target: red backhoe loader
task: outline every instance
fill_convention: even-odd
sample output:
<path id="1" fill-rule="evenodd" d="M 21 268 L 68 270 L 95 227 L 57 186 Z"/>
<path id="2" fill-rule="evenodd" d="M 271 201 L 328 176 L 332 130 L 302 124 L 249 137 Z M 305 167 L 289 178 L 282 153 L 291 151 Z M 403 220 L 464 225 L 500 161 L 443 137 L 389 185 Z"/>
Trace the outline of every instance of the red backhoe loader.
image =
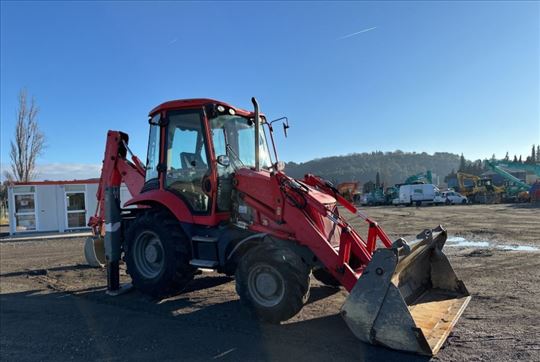
<path id="1" fill-rule="evenodd" d="M 297 314 L 307 300 L 312 276 L 327 284 L 343 286 L 350 294 L 340 312 L 353 333 L 362 341 L 400 350 L 429 355 L 437 353 L 471 298 L 464 284 L 457 277 L 442 249 L 448 235 L 442 227 L 422 232 L 411 246 L 403 239 L 392 241 L 377 223 L 359 211 L 339 194 L 331 183 L 309 173 L 301 180 L 290 178 L 283 171 L 283 163 L 279 161 L 273 137 L 273 123 L 260 114 L 257 102 L 253 97 L 254 110 L 249 112 L 212 99 L 191 99 L 166 102 L 153 109 L 149 115 L 150 130 L 146 166 L 128 149 L 128 134 L 109 130 L 98 194 L 98 209 L 89 222 L 95 234 L 85 245 L 86 260 L 95 265 L 106 264 L 108 293 L 120 293 L 119 263 L 123 257 L 134 287 L 157 299 L 182 291 L 200 267 L 235 276 L 237 292 L 242 302 L 264 321 L 279 323 Z M 338 203 L 368 224 L 367 236 L 363 238 L 339 213 Z M 119 193 L 121 184 L 126 184 L 133 197 L 121 207 Z M 267 135 L 272 142 L 272 150 L 268 148 Z M 289 122 L 284 118 L 284 132 Z"/>

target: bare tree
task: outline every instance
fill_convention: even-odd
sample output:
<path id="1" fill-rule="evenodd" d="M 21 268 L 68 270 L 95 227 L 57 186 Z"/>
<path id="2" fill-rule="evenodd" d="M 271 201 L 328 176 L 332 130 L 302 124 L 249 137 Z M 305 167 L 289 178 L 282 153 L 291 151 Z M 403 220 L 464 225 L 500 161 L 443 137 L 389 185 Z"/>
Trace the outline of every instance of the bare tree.
<path id="1" fill-rule="evenodd" d="M 45 146 L 45 137 L 40 129 L 37 121 L 37 117 L 39 110 L 33 97 L 28 105 L 27 91 L 24 89 L 19 92 L 19 101 L 17 113 L 17 121 L 15 131 L 15 138 L 11 143 L 10 155 L 11 163 L 11 173 L 6 171 L 5 178 L 25 182 L 32 180 L 36 175 L 36 159 L 42 152 Z"/>

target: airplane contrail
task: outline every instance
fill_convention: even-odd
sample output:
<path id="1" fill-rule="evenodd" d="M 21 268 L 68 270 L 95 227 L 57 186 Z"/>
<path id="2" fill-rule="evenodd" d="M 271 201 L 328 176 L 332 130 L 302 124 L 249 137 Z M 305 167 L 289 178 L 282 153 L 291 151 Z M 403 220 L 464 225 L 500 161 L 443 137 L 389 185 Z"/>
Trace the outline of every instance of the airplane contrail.
<path id="1" fill-rule="evenodd" d="M 372 27 L 370 28 L 364 29 L 360 31 L 345 35 L 337 39 L 340 40 L 345 39 L 356 35 L 370 31 L 375 29 L 378 27 Z"/>

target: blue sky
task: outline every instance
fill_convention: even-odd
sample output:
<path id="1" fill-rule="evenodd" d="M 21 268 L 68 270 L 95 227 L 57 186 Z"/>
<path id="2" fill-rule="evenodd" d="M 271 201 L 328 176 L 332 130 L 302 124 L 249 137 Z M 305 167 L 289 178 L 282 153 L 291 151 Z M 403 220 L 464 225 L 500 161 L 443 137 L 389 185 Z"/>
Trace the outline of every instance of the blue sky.
<path id="1" fill-rule="evenodd" d="M 501 159 L 505 153 L 529 155 L 531 145 L 540 143 L 540 6 L 538 2 L 298 2 L 294 3 L 214 2 L 96 2 L 1 2 L 1 111 L 1 164 L 9 164 L 9 141 L 13 133 L 18 90 L 25 86 L 41 108 L 39 119 L 49 145 L 41 159 L 42 177 L 63 178 L 98 175 L 107 128 L 129 132 L 133 150 L 144 159 L 148 131 L 147 114 L 156 104 L 173 99 L 203 97 L 216 98 L 249 109 L 251 96 L 256 95 L 269 119 L 287 115 L 292 123 L 288 138 L 277 137 L 281 158 L 287 161 L 305 161 L 317 157 L 378 150 L 392 150 L 463 153 L 469 159 L 490 157 L 494 153 Z"/>

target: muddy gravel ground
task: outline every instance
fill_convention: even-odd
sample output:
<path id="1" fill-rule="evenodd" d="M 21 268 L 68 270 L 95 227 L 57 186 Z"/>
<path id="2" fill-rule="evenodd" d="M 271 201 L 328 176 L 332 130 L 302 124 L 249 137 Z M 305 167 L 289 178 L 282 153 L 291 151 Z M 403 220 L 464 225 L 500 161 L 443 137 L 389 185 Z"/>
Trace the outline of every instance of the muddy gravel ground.
<path id="1" fill-rule="evenodd" d="M 256 322 L 241 305 L 235 292 L 233 279 L 212 273 L 200 273 L 182 294 L 162 301 L 151 300 L 135 291 L 116 297 L 106 296 L 104 292 L 106 282 L 105 271 L 84 266 L 81 239 L 57 239 L 45 241 L 0 242 L 0 360 L 5 361 L 66 360 L 254 360 L 321 361 L 344 360 L 428 360 L 428 358 L 364 344 L 356 340 L 338 314 L 339 308 L 347 296 L 345 290 L 326 287 L 313 280 L 310 299 L 299 315 L 280 325 L 267 325 Z M 411 236 L 426 228 L 444 224 L 452 238 L 444 249 L 458 273 L 474 297 L 435 360 L 453 361 L 462 360 L 540 360 L 540 250 L 540 209 L 524 205 L 477 205 L 440 207 L 375 207 L 363 209 L 379 222 L 392 237 Z M 122 278 L 126 283 L 129 279 L 123 272 Z"/>

